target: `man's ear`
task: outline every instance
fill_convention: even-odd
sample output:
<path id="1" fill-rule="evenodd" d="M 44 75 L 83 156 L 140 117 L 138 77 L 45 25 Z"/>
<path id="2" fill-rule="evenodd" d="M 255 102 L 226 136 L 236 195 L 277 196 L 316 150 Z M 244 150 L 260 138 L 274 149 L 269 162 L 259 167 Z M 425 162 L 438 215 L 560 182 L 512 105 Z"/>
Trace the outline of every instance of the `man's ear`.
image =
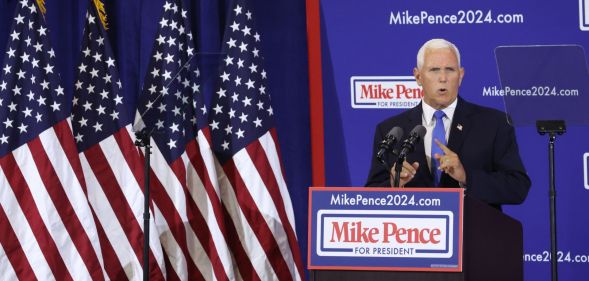
<path id="1" fill-rule="evenodd" d="M 416 68 L 413 69 L 413 74 L 415 78 L 418 85 L 419 86 L 421 86 L 422 85 L 421 80 L 421 78 L 419 70 Z"/>

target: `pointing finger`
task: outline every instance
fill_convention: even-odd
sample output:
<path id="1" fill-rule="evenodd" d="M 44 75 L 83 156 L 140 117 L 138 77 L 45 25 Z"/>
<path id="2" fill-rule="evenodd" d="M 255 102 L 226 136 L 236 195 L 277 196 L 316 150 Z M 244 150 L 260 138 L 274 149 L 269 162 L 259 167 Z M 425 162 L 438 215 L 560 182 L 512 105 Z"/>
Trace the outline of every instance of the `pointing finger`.
<path id="1" fill-rule="evenodd" d="M 445 155 L 446 154 L 453 154 L 455 153 L 451 150 L 445 145 L 441 143 L 438 139 L 434 139 L 434 142 L 441 148 Z"/>

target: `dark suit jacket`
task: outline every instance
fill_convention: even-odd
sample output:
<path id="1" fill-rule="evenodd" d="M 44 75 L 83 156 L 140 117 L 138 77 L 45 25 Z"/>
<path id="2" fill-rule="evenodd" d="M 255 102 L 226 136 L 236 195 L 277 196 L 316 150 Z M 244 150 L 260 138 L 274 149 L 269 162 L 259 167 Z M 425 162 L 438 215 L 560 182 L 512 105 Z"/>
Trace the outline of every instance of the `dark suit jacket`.
<path id="1" fill-rule="evenodd" d="M 459 97 L 453 118 L 448 143 L 448 147 L 458 155 L 465 169 L 467 178 L 466 193 L 499 208 L 500 204 L 521 204 L 527 195 L 531 182 L 521 161 L 513 127 L 507 123 L 507 118 L 504 112 L 470 103 Z M 417 125 L 422 124 L 422 104 L 419 105 L 401 114 L 385 120 L 378 125 L 375 132 L 372 164 L 366 186 L 379 187 L 391 187 L 389 172 L 375 157 L 378 145 L 386 134 L 395 126 L 401 127 L 406 135 Z M 415 151 L 407 156 L 408 163 L 419 162 L 419 168 L 414 178 L 405 187 L 433 187 L 433 179 L 425 155 L 423 139 L 416 146 Z M 443 172 L 440 183 L 441 187 L 459 187 L 459 183 Z"/>

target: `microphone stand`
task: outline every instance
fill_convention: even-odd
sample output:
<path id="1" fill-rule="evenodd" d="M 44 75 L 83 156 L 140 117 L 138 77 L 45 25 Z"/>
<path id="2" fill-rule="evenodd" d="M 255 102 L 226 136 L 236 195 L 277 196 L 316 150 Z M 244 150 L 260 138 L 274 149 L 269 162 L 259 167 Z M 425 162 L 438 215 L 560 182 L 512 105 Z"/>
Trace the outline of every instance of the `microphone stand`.
<path id="1" fill-rule="evenodd" d="M 407 154 L 413 152 L 415 148 L 415 143 L 419 141 L 419 140 L 423 138 L 426 132 L 426 128 L 421 125 L 416 125 L 410 133 L 409 136 L 403 143 L 397 159 L 395 169 L 395 175 L 394 180 L 393 187 L 400 187 L 400 175 L 402 168 L 403 164 L 406 160 Z"/>
<path id="2" fill-rule="evenodd" d="M 554 144 L 556 139 L 556 135 L 563 135 L 566 131 L 566 126 L 564 120 L 536 120 L 537 131 L 541 135 L 549 134 L 549 140 L 548 148 L 549 152 L 549 194 L 550 216 L 550 229 L 551 251 L 551 281 L 558 281 L 557 266 L 557 248 L 556 215 L 556 200 L 555 177 L 555 173 Z"/>
<path id="3" fill-rule="evenodd" d="M 149 253 L 150 245 L 149 247 L 150 233 L 150 172 L 151 170 L 150 165 L 151 143 L 151 132 L 145 128 L 140 131 L 135 132 L 136 138 L 135 145 L 139 147 L 145 147 L 144 164 L 144 211 L 143 215 L 144 225 L 144 236 L 143 259 L 143 281 L 149 281 Z"/>
<path id="4" fill-rule="evenodd" d="M 402 168 L 403 164 L 406 160 L 407 154 L 413 152 L 415 148 L 415 142 L 422 138 L 425 133 L 422 135 L 414 134 L 412 133 L 409 138 L 404 141 L 402 147 L 401 151 L 399 152 L 395 167 L 395 175 L 394 180 L 393 187 L 400 187 L 400 175 Z M 425 128 L 422 129 L 425 130 Z"/>
<path id="5" fill-rule="evenodd" d="M 385 153 L 381 154 L 382 155 L 377 154 L 377 160 L 388 170 L 390 174 L 390 172 L 392 168 L 384 158 L 383 160 Z M 392 152 L 390 151 L 391 147 L 389 146 L 387 146 L 385 152 L 388 152 L 394 156 L 395 156 L 399 153 L 395 153 L 397 152 L 393 150 Z"/>
<path id="6" fill-rule="evenodd" d="M 398 156 L 395 167 L 395 171 L 393 187 L 400 187 L 400 175 L 402 168 L 403 163 L 404 163 L 406 156 L 407 155 L 403 154 Z"/>

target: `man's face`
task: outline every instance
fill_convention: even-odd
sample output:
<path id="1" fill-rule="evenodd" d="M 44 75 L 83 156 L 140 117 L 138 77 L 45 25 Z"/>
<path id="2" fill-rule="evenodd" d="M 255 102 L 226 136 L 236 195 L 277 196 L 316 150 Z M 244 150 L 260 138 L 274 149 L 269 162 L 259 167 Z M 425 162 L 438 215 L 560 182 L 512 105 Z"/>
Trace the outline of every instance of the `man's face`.
<path id="1" fill-rule="evenodd" d="M 442 109 L 450 105 L 457 97 L 458 93 L 458 89 L 461 83 L 464 73 L 464 69 L 459 67 L 457 58 L 454 52 L 449 48 L 443 48 L 441 49 L 426 49 L 424 56 L 424 62 L 420 69 L 414 68 L 414 75 L 419 85 L 423 87 L 424 94 L 423 99 L 426 103 L 436 109 Z"/>

